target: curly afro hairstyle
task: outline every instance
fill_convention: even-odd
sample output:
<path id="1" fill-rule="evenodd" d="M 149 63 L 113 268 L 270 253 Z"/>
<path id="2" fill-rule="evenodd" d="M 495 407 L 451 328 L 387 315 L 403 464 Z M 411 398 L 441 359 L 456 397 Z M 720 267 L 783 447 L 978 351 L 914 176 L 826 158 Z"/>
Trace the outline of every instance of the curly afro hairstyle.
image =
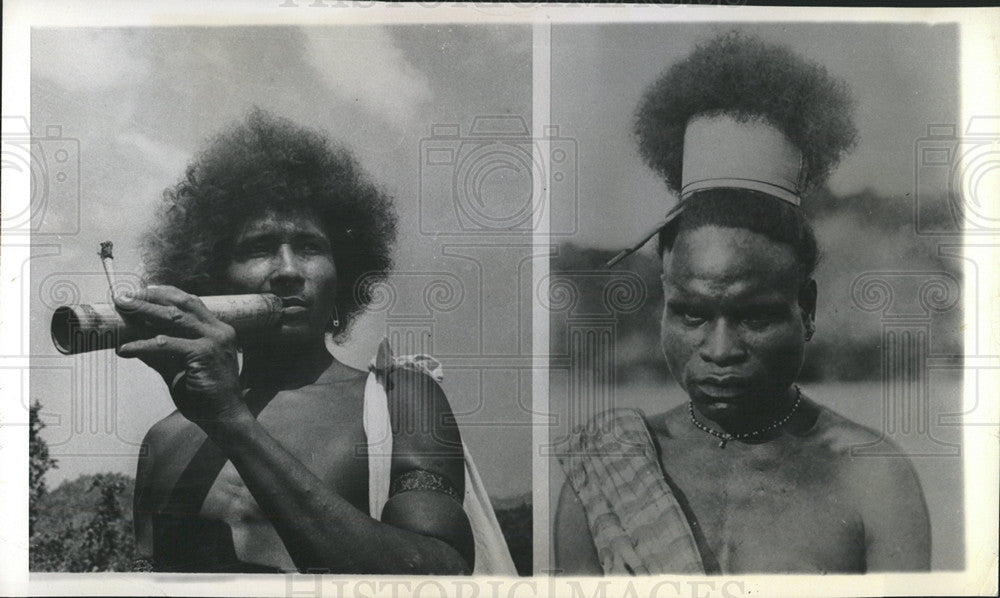
<path id="1" fill-rule="evenodd" d="M 385 277 L 391 267 L 391 249 L 396 234 L 396 218 L 391 199 L 375 187 L 349 152 L 317 132 L 297 126 L 290 121 L 255 108 L 245 120 L 220 133 L 187 168 L 184 178 L 164 192 L 153 227 L 147 232 L 143 244 L 147 283 L 172 285 L 198 296 L 225 293 L 224 273 L 231 260 L 235 238 L 249 220 L 270 213 L 314 213 L 330 241 L 337 271 L 337 309 L 340 325 L 334 332 L 335 339 L 342 340 L 354 319 L 372 300 L 371 283 Z"/>
<path id="2" fill-rule="evenodd" d="M 641 156 L 649 166 L 664 177 L 669 188 L 676 192 L 680 190 L 683 147 L 686 126 L 693 116 L 701 114 L 727 114 L 741 120 L 762 119 L 777 127 L 803 152 L 805 165 L 805 192 L 822 184 L 844 153 L 856 144 L 857 133 L 852 121 L 853 101 L 845 84 L 830 77 L 823 66 L 807 62 L 786 47 L 767 44 L 760 39 L 737 31 L 730 31 L 698 46 L 686 59 L 672 66 L 646 91 L 635 115 L 633 132 L 636 136 Z"/>
<path id="3" fill-rule="evenodd" d="M 743 121 L 760 118 L 781 130 L 804 154 L 804 193 L 821 186 L 842 156 L 857 143 L 857 133 L 852 119 L 853 101 L 845 84 L 830 77 L 821 65 L 806 62 L 786 47 L 767 44 L 758 38 L 732 30 L 698 46 L 686 59 L 670 67 L 646 92 L 635 115 L 634 130 L 640 153 L 648 165 L 663 176 L 669 188 L 678 193 L 681 187 L 684 135 L 689 120 L 699 114 L 726 114 Z M 747 229 L 790 247 L 799 263 L 803 281 L 812 277 L 819 260 L 819 249 L 813 229 L 798 207 L 770 195 L 746 189 L 722 188 L 697 191 L 685 203 L 685 209 L 658 233 L 659 252 L 670 251 L 680 233 L 711 225 Z"/>

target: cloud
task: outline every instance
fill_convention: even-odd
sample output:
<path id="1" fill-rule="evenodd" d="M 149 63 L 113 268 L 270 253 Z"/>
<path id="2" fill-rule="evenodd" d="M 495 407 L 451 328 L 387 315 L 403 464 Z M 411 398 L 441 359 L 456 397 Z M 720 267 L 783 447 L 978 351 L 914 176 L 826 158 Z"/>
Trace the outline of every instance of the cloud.
<path id="1" fill-rule="evenodd" d="M 47 78 L 71 91 L 95 91 L 119 86 L 133 82 L 138 74 L 144 73 L 148 66 L 142 58 L 142 42 L 133 32 L 109 29 L 89 29 L 85 30 L 65 30 L 56 35 L 39 36 L 40 40 L 32 45 L 32 67 L 33 75 Z"/>
<path id="2" fill-rule="evenodd" d="M 172 145 L 155 140 L 137 131 L 132 130 L 124 132 L 118 136 L 116 141 L 121 144 L 122 151 L 136 150 L 138 154 L 167 173 L 174 173 L 182 171 L 190 157 L 190 153 Z"/>
<path id="3" fill-rule="evenodd" d="M 431 100 L 433 96 L 427 77 L 407 61 L 402 51 L 395 45 L 391 36 L 384 27 L 305 30 L 307 56 L 332 92 L 345 102 L 357 102 L 387 121 L 399 125 L 404 125 L 414 117 L 422 104 Z"/>

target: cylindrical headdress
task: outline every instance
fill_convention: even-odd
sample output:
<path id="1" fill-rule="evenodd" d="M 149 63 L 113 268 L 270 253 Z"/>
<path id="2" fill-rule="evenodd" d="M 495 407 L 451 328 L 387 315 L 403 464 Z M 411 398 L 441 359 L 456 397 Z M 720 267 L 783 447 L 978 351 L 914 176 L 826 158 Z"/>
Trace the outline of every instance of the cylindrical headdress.
<path id="1" fill-rule="evenodd" d="M 669 188 L 679 196 L 679 201 L 653 230 L 609 262 L 609 267 L 641 247 L 679 214 L 690 201 L 697 201 L 699 191 L 724 188 L 751 190 L 799 206 L 804 196 L 823 183 L 840 158 L 857 140 L 851 115 L 853 104 L 845 84 L 830 77 L 822 66 L 804 60 L 790 50 L 738 32 L 729 32 L 697 47 L 687 58 L 669 68 L 646 92 L 636 114 L 634 130 L 645 163 L 662 175 Z"/>

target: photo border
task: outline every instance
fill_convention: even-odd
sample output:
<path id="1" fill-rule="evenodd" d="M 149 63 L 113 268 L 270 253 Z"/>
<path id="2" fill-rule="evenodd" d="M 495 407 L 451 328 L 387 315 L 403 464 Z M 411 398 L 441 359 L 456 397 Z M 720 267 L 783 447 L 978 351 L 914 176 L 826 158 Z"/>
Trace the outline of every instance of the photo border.
<path id="1" fill-rule="evenodd" d="M 0 456 L 4 465 L 0 483 L 0 500 L 7 515 L 0 536 L 0 591 L 6 594 L 57 595 L 113 595 L 169 592 L 178 595 L 276 595 L 297 596 L 384 595 L 537 596 L 546 595 L 593 596 L 758 595 L 781 596 L 824 595 L 878 595 L 995 594 L 997 590 L 998 468 L 997 403 L 976 406 L 978 397 L 1000 396 L 998 355 L 977 358 L 993 369 L 982 375 L 970 367 L 965 370 L 964 403 L 966 414 L 974 410 L 987 424 L 964 426 L 963 445 L 966 569 L 961 572 L 906 574 L 869 574 L 861 576 L 759 575 L 617 579 L 603 578 L 568 579 L 548 577 L 548 463 L 539 450 L 548 438 L 544 426 L 535 426 L 533 467 L 536 577 L 528 579 L 449 579 L 283 575 L 265 577 L 143 574 L 27 574 L 27 424 L 20 400 L 11 395 L 30 396 L 26 377 L 9 374 L 31 367 L 30 358 L 23 355 L 26 338 L 5 334 L 0 335 L 0 365 L 4 370 L 0 408 Z M 575 6 L 513 4 L 494 6 L 429 1 L 407 6 L 325 0 L 215 2 L 179 6 L 113 1 L 99 3 L 21 2 L 4 3 L 3 114 L 29 114 L 30 34 L 31 27 L 94 27 L 198 25 L 305 25 L 465 23 L 532 24 L 534 56 L 532 133 L 539 134 L 549 123 L 547 48 L 551 24 L 619 22 L 639 23 L 727 21 L 958 23 L 961 37 L 961 123 L 974 115 L 995 113 L 1000 105 L 1000 83 L 994 44 L 1000 9 L 872 9 L 723 7 L 672 5 Z M 964 296 L 966 319 L 974 317 L 979 329 L 966 328 L 966 345 L 979 333 L 988 347 L 1000 347 L 996 264 L 1000 264 L 1000 236 L 964 237 L 964 257 L 972 260 L 992 256 L 991 268 L 978 263 L 980 297 Z M 20 321 L 27 312 L 28 271 L 20 266 L 27 261 L 28 238 L 3 234 L 0 267 L 3 322 Z M 548 346 L 547 319 L 536 304 L 533 335 L 536 371 L 544 371 L 544 348 Z M 5 178 L 3 184 L 4 210 L 18 210 L 29 193 Z M 540 374 L 533 381 L 536 412 L 545 412 L 548 378 Z M 547 220 L 535 240 L 536 246 L 548 247 Z M 534 271 L 536 281 L 549 272 L 547 267 Z M 663 582 L 679 583 L 680 592 Z"/>

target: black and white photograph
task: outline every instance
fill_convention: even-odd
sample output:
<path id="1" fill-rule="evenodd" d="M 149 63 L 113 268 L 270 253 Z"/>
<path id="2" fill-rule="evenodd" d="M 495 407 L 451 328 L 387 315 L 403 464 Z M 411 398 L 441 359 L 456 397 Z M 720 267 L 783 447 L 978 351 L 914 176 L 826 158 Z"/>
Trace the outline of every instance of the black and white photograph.
<path id="1" fill-rule="evenodd" d="M 577 139 L 581 192 L 572 209 L 580 213 L 580 232 L 565 237 L 551 263 L 552 346 L 566 366 L 550 370 L 550 407 L 568 423 L 552 437 L 552 570 L 558 574 L 605 575 L 792 573 L 847 573 L 962 570 L 966 564 L 962 458 L 963 290 L 968 288 L 959 238 L 976 211 L 972 186 L 956 190 L 952 164 L 943 161 L 960 131 L 959 26 L 944 24 L 659 24 L 564 25 L 552 29 L 552 119 Z M 996 132 L 997 118 L 973 117 L 968 124 Z"/>
<path id="2" fill-rule="evenodd" d="M 526 575 L 531 573 L 530 420 L 530 311 L 518 314 L 518 291 L 531 285 L 530 30 L 525 26 L 373 26 L 328 27 L 49 28 L 31 32 L 31 126 L 50 135 L 32 145 L 33 169 L 47 168 L 46 206 L 32 214 L 31 357 L 30 394 L 32 449 L 30 568 L 32 572 L 300 573 Z"/>
<path id="3" fill-rule="evenodd" d="M 4 4 L 0 403 L 0 595 L 197 595 L 691 598 L 703 596 L 996 595 L 1000 352 L 996 339 L 1000 106 L 997 9 L 840 9 L 714 4 L 612 5 L 351 2 L 279 0 L 195 4 L 109 2 Z"/>

